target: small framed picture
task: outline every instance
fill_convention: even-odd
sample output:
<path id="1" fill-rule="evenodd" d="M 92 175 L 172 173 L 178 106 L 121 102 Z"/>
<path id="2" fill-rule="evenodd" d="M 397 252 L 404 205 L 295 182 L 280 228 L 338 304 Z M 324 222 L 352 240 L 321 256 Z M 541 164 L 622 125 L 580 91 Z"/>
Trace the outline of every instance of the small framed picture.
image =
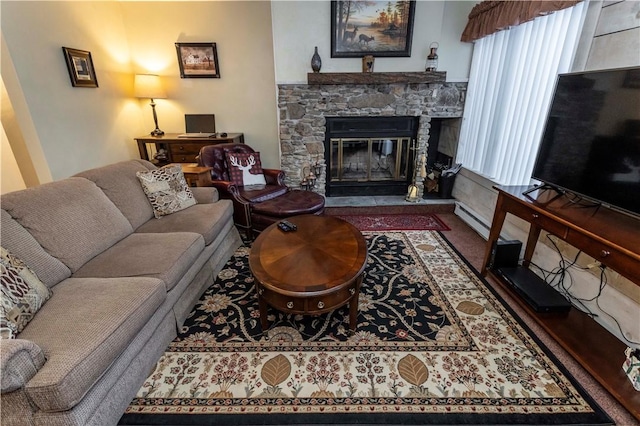
<path id="1" fill-rule="evenodd" d="M 72 48 L 62 47 L 72 86 L 77 87 L 98 87 L 97 79 L 92 59 L 91 52 Z"/>
<path id="2" fill-rule="evenodd" d="M 175 43 L 176 47 L 180 71 L 181 78 L 220 78 L 218 61 L 216 43 Z"/>

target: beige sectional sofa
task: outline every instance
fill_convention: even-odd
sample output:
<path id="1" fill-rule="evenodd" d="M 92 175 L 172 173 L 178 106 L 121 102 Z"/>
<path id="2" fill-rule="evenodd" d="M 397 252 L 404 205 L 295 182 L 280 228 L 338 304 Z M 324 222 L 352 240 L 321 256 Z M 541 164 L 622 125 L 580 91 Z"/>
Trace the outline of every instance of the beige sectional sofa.
<path id="1" fill-rule="evenodd" d="M 84 172 L 70 178 L 3 195 L 1 199 L 1 245 L 25 262 L 53 294 L 15 339 L 0 341 L 1 401 L 1 425 L 115 425 L 129 403 L 206 288 L 240 244 L 240 237 L 233 223 L 233 208 L 230 200 L 219 200 L 215 188 L 191 188 L 198 204 L 159 219 L 154 218 L 153 210 L 136 176 L 136 172 L 156 169 L 154 165 L 142 160 L 131 160 Z"/>

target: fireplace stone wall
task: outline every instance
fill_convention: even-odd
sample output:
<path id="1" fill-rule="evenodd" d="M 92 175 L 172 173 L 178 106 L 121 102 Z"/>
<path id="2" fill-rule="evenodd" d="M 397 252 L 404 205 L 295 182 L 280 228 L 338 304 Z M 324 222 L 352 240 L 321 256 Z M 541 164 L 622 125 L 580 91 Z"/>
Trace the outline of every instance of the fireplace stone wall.
<path id="1" fill-rule="evenodd" d="M 299 187 L 304 173 L 308 173 L 309 166 L 317 163 L 325 165 L 325 117 L 334 116 L 419 116 L 416 159 L 426 152 L 429 141 L 429 131 L 431 118 L 453 118 L 462 117 L 466 95 L 467 83 L 393 83 L 389 84 L 332 84 L 326 85 L 282 84 L 278 86 L 279 129 L 281 149 L 281 167 L 285 172 L 287 185 L 294 188 Z M 326 166 L 318 177 L 314 191 L 325 195 L 326 173 Z M 423 190 L 422 178 L 418 177 L 417 182 L 421 195 Z"/>

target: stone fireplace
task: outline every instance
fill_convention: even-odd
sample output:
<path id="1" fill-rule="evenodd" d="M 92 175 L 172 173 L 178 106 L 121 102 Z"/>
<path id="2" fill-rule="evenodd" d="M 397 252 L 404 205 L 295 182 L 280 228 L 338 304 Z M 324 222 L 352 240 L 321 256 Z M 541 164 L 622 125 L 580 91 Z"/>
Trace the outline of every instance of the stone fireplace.
<path id="1" fill-rule="evenodd" d="M 308 78 L 322 81 L 312 84 L 282 84 L 278 86 L 279 125 L 281 149 L 281 168 L 286 172 L 286 184 L 291 187 L 300 187 L 305 176 L 312 170 L 320 170 L 313 190 L 324 195 L 332 196 L 348 194 L 327 185 L 337 171 L 335 164 L 328 168 L 332 155 L 331 143 L 327 144 L 327 122 L 340 117 L 381 118 L 385 121 L 391 117 L 410 117 L 415 122 L 412 136 L 392 134 L 393 138 L 376 136 L 365 132 L 352 139 L 347 151 L 351 155 L 362 152 L 366 143 L 368 152 L 384 153 L 390 150 L 388 139 L 397 150 L 407 148 L 408 161 L 403 182 L 400 172 L 398 185 L 405 190 L 408 183 L 413 181 L 416 162 L 422 154 L 427 155 L 429 143 L 431 122 L 433 118 L 458 118 L 462 116 L 466 94 L 467 83 L 446 83 L 444 73 L 380 73 L 310 74 Z M 348 195 L 372 195 L 371 182 L 364 185 L 350 185 Z M 379 156 L 367 164 L 367 172 L 371 178 L 372 168 L 389 167 L 389 164 L 381 164 Z M 416 182 L 422 195 L 424 185 L 421 177 L 417 175 Z M 402 170 L 402 153 L 392 161 Z M 389 185 L 389 179 L 380 179 L 380 186 Z M 348 169 L 343 156 L 340 168 Z M 351 168 L 357 167 L 355 156 L 351 162 Z M 364 74 L 365 82 L 358 78 Z M 376 125 L 368 125 L 374 130 Z"/>

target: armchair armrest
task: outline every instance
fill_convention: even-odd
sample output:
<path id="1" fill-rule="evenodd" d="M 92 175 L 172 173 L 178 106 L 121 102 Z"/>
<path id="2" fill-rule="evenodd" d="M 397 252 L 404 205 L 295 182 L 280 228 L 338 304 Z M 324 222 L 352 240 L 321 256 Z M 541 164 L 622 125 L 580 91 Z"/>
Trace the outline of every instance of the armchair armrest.
<path id="1" fill-rule="evenodd" d="M 267 184 L 272 184 L 280 186 L 285 186 L 284 180 L 285 176 L 284 171 L 276 169 L 263 169 L 263 173 Z"/>
<path id="2" fill-rule="evenodd" d="M 46 360 L 44 353 L 38 345 L 30 341 L 22 339 L 8 339 L 1 341 L 0 350 L 1 394 L 17 390 L 25 386 L 44 364 Z"/>

